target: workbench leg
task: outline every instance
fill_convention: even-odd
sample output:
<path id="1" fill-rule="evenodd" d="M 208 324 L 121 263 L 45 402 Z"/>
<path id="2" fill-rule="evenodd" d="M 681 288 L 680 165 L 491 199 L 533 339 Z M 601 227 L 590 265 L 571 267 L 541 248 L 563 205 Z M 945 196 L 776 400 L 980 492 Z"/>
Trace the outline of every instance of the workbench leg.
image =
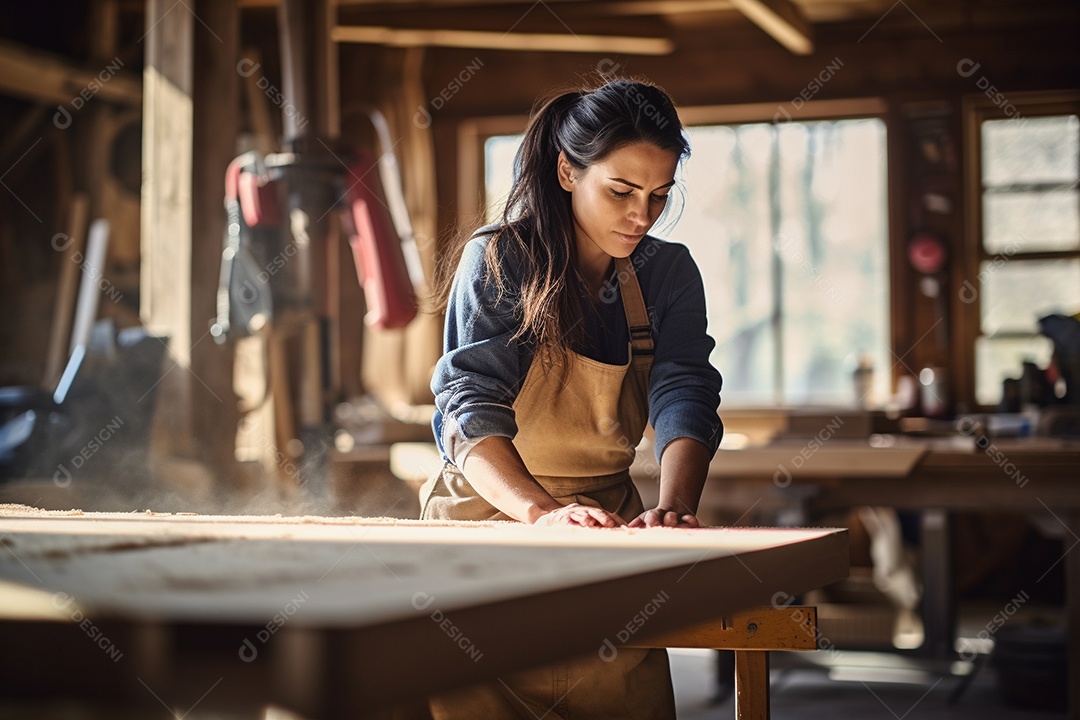
<path id="1" fill-rule="evenodd" d="M 923 586 L 922 617 L 924 628 L 924 640 L 920 653 L 933 658 L 944 659 L 953 657 L 955 641 L 955 602 L 953 590 L 952 551 L 949 517 L 947 511 L 940 509 L 927 509 L 922 512 L 921 531 L 921 556 L 923 568 Z"/>
<path id="2" fill-rule="evenodd" d="M 1068 717 L 1072 720 L 1080 720 L 1080 548 L 1076 548 L 1073 533 L 1080 532 L 1080 513 L 1074 512 L 1066 516 L 1068 523 L 1068 531 L 1064 538 L 1065 547 L 1067 551 L 1065 559 L 1066 607 L 1068 694 Z"/>
<path id="3" fill-rule="evenodd" d="M 770 716 L 769 661 L 768 651 L 747 651 L 735 650 L 736 699 L 735 714 L 737 720 L 767 720 Z"/>

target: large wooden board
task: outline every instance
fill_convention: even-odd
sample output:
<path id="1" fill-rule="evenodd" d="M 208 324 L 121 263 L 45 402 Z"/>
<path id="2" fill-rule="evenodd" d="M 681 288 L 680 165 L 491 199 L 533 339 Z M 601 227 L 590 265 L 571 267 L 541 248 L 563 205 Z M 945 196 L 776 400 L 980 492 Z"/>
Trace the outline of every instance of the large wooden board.
<path id="1" fill-rule="evenodd" d="M 557 659 L 595 652 L 629 631 L 669 632 L 750 607 L 778 602 L 847 575 L 845 531 L 766 529 L 550 529 L 510 523 L 430 523 L 349 518 L 206 517 L 138 514 L 62 514 L 0 509 L 0 644 L 27 647 L 49 643 L 54 650 L 0 662 L 0 689 L 25 688 L 36 662 L 48 667 L 50 682 L 63 685 L 79 668 L 55 669 L 71 660 L 62 647 L 93 646 L 81 628 L 58 640 L 56 627 L 79 628 L 72 620 L 91 618 L 131 660 L 129 668 L 95 651 L 99 686 L 113 684 L 115 693 L 140 693 L 137 671 L 156 666 L 161 693 L 206 690 L 216 678 L 233 677 L 229 687 L 250 702 L 276 701 L 315 717 L 339 715 L 380 706 Z M 168 650 L 210 629 L 214 643 L 185 642 L 186 655 Z M 148 628 L 173 640 L 147 642 Z"/>

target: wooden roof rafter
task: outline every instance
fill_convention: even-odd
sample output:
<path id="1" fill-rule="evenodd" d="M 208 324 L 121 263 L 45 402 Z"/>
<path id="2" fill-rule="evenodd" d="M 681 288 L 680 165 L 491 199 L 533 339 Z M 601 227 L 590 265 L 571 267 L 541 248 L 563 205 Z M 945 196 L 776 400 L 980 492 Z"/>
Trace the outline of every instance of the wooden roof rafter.
<path id="1" fill-rule="evenodd" d="M 641 55 L 665 55 L 674 51 L 675 45 L 670 39 L 659 37 L 557 33 L 498 32 L 475 30 L 427 30 L 423 29 L 359 26 L 336 26 L 331 33 L 331 39 L 337 42 L 351 42 L 376 44 L 394 47 L 448 47 L 541 52 L 580 52 L 617 53 Z"/>
<path id="2" fill-rule="evenodd" d="M 413 3 L 358 2 L 338 4 L 356 18 L 358 12 L 364 19 L 343 22 L 335 31 L 335 40 L 401 47 L 422 47 L 429 46 L 559 52 L 621 52 L 629 54 L 659 55 L 673 52 L 674 46 L 669 38 L 640 36 L 636 33 L 599 33 L 561 32 L 499 32 L 489 27 L 471 27 L 467 11 L 484 9 L 485 13 L 497 8 L 509 10 L 521 3 L 501 0 L 476 0 L 472 2 L 427 0 Z M 791 0 L 632 0 L 619 2 L 586 0 L 552 0 L 551 6 L 544 5 L 553 15 L 576 19 L 631 18 L 658 20 L 681 15 L 741 14 L 794 54 L 807 55 L 813 52 L 812 27 L 803 10 Z M 428 22 L 418 23 L 413 16 L 422 10 L 422 16 L 441 15 L 454 10 L 454 18 L 446 16 L 433 27 Z M 259 6 L 268 0 L 247 0 L 246 6 Z"/>

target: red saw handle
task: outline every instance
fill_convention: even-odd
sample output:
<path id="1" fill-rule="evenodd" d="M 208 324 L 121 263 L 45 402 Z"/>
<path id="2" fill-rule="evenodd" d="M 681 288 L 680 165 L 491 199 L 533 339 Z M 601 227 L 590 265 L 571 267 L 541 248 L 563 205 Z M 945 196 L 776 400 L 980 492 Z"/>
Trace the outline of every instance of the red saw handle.
<path id="1" fill-rule="evenodd" d="M 407 268 L 400 239 L 391 217 L 382 188 L 377 161 L 371 153 L 361 149 L 356 152 L 357 159 L 347 180 L 354 185 L 348 192 L 349 212 L 355 232 L 350 241 L 359 281 L 363 288 L 368 309 L 365 319 L 367 326 L 382 329 L 404 328 L 417 314 L 415 293 Z"/>

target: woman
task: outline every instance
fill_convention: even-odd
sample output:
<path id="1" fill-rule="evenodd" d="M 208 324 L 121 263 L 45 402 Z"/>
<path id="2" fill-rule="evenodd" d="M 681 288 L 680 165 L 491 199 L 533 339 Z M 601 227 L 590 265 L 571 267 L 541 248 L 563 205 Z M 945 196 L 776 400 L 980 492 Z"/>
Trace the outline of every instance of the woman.
<path id="1" fill-rule="evenodd" d="M 649 84 L 617 79 L 594 90 L 561 94 L 543 105 L 530 120 L 516 163 L 517 175 L 500 224 L 478 231 L 465 245 L 446 299 L 445 351 L 431 380 L 437 407 L 433 426 L 445 466 L 420 489 L 423 519 L 512 520 L 540 525 L 697 527 L 696 511 L 708 467 L 723 430 L 716 411 L 722 379 L 708 361 L 714 343 L 707 334 L 704 292 L 698 269 L 685 247 L 646 235 L 667 205 L 678 165 L 690 152 L 677 113 L 665 92 Z M 530 713 L 582 717 L 675 717 L 666 652 L 621 650 L 614 663 L 588 658 L 433 700 L 435 717 L 529 717 Z M 659 505 L 646 510 L 627 472 L 648 420 L 652 423 L 660 472 Z"/>

